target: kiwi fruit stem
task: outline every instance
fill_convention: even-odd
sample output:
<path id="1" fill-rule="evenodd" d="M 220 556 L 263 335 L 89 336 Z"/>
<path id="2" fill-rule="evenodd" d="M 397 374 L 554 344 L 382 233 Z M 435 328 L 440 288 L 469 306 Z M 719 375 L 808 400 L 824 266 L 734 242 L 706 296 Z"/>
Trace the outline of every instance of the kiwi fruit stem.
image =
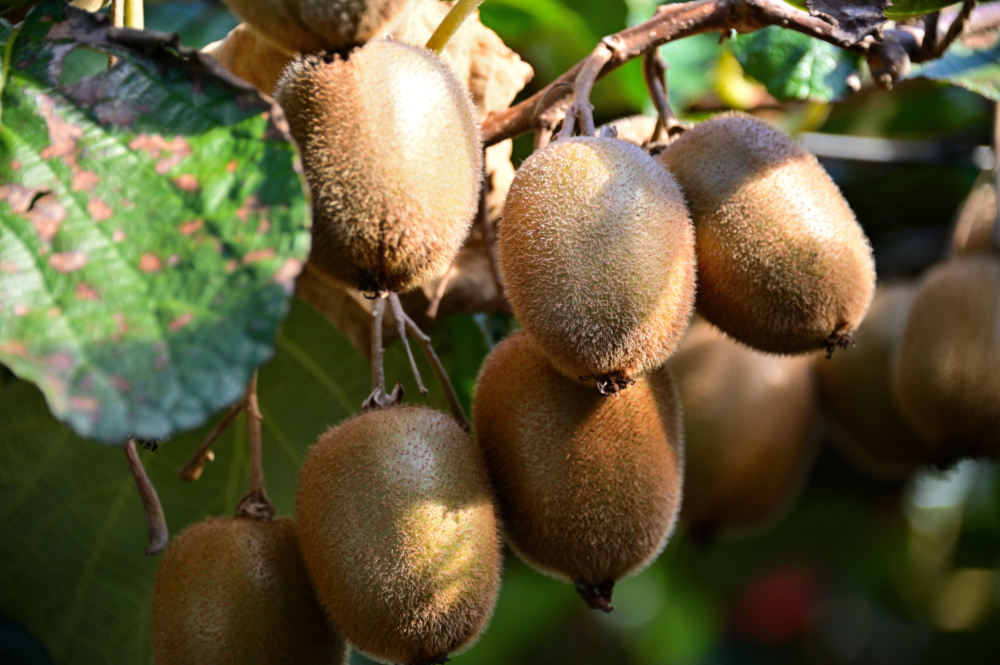
<path id="1" fill-rule="evenodd" d="M 673 137 L 685 131 L 674 114 L 669 104 L 669 92 L 666 76 L 667 67 L 658 49 L 653 49 L 644 55 L 643 66 L 643 72 L 646 85 L 652 102 L 657 111 L 657 122 L 652 135 L 649 140 L 651 144 L 660 141 L 670 142 Z"/>
<path id="2" fill-rule="evenodd" d="M 232 405 L 223 418 L 206 437 L 196 450 L 178 472 L 179 479 L 190 482 L 199 479 L 207 462 L 214 460 L 214 455 L 210 449 L 216 442 L 228 429 L 243 410 L 245 400 L 241 400 Z"/>
<path id="3" fill-rule="evenodd" d="M 130 438 L 123 445 L 128 466 L 140 496 L 146 519 L 149 544 L 145 552 L 147 556 L 153 556 L 162 552 L 166 547 L 169 541 L 169 533 L 164 513 L 156 491 L 145 471 L 137 451 L 135 440 Z"/>
<path id="4" fill-rule="evenodd" d="M 614 49 L 618 48 L 618 44 L 605 37 L 595 48 L 589 57 L 585 60 L 574 81 L 573 85 L 574 95 L 572 103 L 566 112 L 559 138 L 566 139 L 572 137 L 575 127 L 575 120 L 580 121 L 579 133 L 583 136 L 595 136 L 596 130 L 590 98 L 592 89 L 603 68 L 612 58 Z"/>
<path id="5" fill-rule="evenodd" d="M 270 520 L 274 514 L 274 508 L 267 494 L 264 481 L 261 452 L 262 438 L 261 424 L 262 420 L 257 395 L 257 371 L 255 370 L 248 386 L 243 403 L 247 426 L 247 439 L 250 463 L 249 491 L 240 501 L 237 507 L 237 516 L 260 520 Z"/>
<path id="6" fill-rule="evenodd" d="M 441 22 L 426 43 L 426 48 L 434 52 L 440 56 L 448 43 L 470 15 L 482 4 L 483 0 L 458 0 Z"/>
<path id="7" fill-rule="evenodd" d="M 585 582 L 578 582 L 575 586 L 578 593 L 590 609 L 598 610 L 608 614 L 614 609 L 610 602 L 614 585 L 614 580 L 604 582 L 597 584 L 589 584 Z"/>

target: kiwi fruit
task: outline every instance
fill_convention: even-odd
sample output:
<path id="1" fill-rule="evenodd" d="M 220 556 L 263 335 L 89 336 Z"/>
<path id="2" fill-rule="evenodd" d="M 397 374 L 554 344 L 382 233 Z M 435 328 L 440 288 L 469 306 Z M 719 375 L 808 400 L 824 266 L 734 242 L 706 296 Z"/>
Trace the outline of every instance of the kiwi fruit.
<path id="1" fill-rule="evenodd" d="M 685 193 L 695 226 L 698 257 L 698 311 L 727 334 L 748 345 L 771 353 L 798 354 L 825 348 L 829 352 L 852 343 L 851 335 L 864 316 L 874 294 L 875 270 L 870 244 L 841 193 L 817 160 L 787 136 L 748 115 L 739 113 L 726 113 L 705 121 L 682 134 L 657 157 L 676 177 Z"/>
<path id="2" fill-rule="evenodd" d="M 319 598 L 334 624 L 354 646 L 378 661 L 411 665 L 438 663 L 472 642 L 488 623 L 498 594 L 501 563 L 500 540 L 491 490 L 478 448 L 454 420 L 430 408 L 397 406 L 358 414 L 323 434 L 309 452 L 301 471 L 297 494 L 299 538 L 305 561 Z"/>
<path id="3" fill-rule="evenodd" d="M 993 251 L 994 243 L 993 239 L 997 216 L 997 205 L 995 189 L 992 179 L 987 179 L 975 186 L 963 204 L 952 231 L 951 244 L 952 253 L 958 255 Z"/>
<path id="4" fill-rule="evenodd" d="M 928 461 L 932 454 L 932 448 L 901 415 L 891 383 L 892 360 L 899 345 L 916 291 L 914 283 L 898 283 L 879 287 L 867 315 L 856 331 L 857 349 L 849 354 L 838 354 L 831 359 L 817 358 L 816 365 L 822 406 L 835 426 L 836 441 L 852 461 L 872 475 L 889 479 L 906 475 Z"/>
<path id="5" fill-rule="evenodd" d="M 496 492 L 507 541 L 520 557 L 535 568 L 573 584 L 592 608 L 609 610 L 613 583 L 643 569 L 660 553 L 673 529 L 681 500 L 683 453 L 681 412 L 669 372 L 662 371 L 637 379 L 637 384 L 613 398 L 604 397 L 553 370 L 526 332 L 518 332 L 497 345 L 486 359 L 478 377 L 473 406 L 475 428 Z"/>
<path id="6" fill-rule="evenodd" d="M 313 245 L 310 262 L 321 275 L 340 284 L 366 292 L 407 291 L 446 271 L 466 238 L 478 206 L 483 164 L 482 147 L 474 108 L 470 98 L 449 68 L 429 50 L 393 41 L 375 41 L 346 55 L 306 56 L 293 60 L 276 86 L 275 96 L 286 112 L 291 132 L 298 144 L 313 199 Z"/>
<path id="7" fill-rule="evenodd" d="M 153 593 L 153 662 L 157 665 L 225 665 L 281 665 L 335 665 L 348 662 L 346 643 L 329 625 L 311 587 L 299 550 L 294 523 L 289 519 L 259 520 L 239 517 L 211 519 L 192 525 L 175 537 L 162 557 L 157 570 Z"/>
<path id="8" fill-rule="evenodd" d="M 817 401 L 811 356 L 778 356 L 763 354 L 731 340 L 699 318 L 678 352 L 665 365 L 674 372 L 683 409 L 687 460 L 684 482 L 684 502 L 680 519 L 694 538 L 709 542 L 716 534 L 745 534 L 761 530 L 780 517 L 799 492 L 815 457 Z"/>
<path id="9" fill-rule="evenodd" d="M 410 0 L 226 0 L 233 12 L 266 39 L 288 51 L 309 53 L 363 43 L 387 29 L 406 6 Z"/>
<path id="10" fill-rule="evenodd" d="M 1000 456 L 1000 256 L 993 254 L 969 254 L 936 265 L 923 278 L 910 310 L 894 365 L 893 382 L 903 415 L 925 436 L 940 447 L 936 463 L 943 464 L 963 456 Z"/>
<path id="11" fill-rule="evenodd" d="M 639 147 L 614 138 L 576 137 L 555 141 L 532 155 L 519 167 L 508 194 L 498 235 L 499 265 L 511 307 L 540 350 L 557 369 L 570 378 L 592 377 L 600 389 L 617 389 L 643 373 L 661 365 L 680 343 L 692 312 L 695 283 L 694 234 L 681 191 L 672 177 Z"/>

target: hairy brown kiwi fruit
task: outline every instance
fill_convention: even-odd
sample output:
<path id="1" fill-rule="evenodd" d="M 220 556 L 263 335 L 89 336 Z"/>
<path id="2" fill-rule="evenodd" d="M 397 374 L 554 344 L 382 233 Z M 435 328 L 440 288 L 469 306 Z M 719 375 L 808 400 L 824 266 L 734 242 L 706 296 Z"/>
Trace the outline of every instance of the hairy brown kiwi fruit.
<path id="1" fill-rule="evenodd" d="M 920 431 L 942 447 L 936 462 L 945 463 L 961 456 L 1000 455 L 1000 257 L 995 254 L 969 254 L 938 264 L 925 275 L 912 305 L 895 363 L 893 377 L 902 413 Z"/>
<path id="2" fill-rule="evenodd" d="M 450 265 L 466 237 L 477 207 L 484 160 L 475 112 L 468 94 L 445 64 L 430 51 L 398 42 L 376 41 L 343 56 L 306 56 L 293 60 L 276 86 L 276 97 L 287 114 L 291 131 L 299 146 L 313 198 L 313 245 L 310 263 L 325 276 L 347 286 L 369 292 L 409 290 L 442 273 Z"/>
<path id="3" fill-rule="evenodd" d="M 665 365 L 674 372 L 683 409 L 687 460 L 681 521 L 696 538 L 709 540 L 718 533 L 740 533 L 764 528 L 776 519 L 799 493 L 815 456 L 817 399 L 811 357 L 772 356 L 758 352 L 729 339 L 703 320 L 697 320 L 678 353 Z"/>
<path id="4" fill-rule="evenodd" d="M 992 251 L 994 245 L 993 238 L 997 215 L 997 206 L 995 188 L 991 177 L 975 186 L 962 206 L 952 232 L 951 245 L 953 253 L 958 255 Z"/>
<path id="5" fill-rule="evenodd" d="M 858 345 L 856 350 L 846 354 L 838 354 L 829 359 L 818 357 L 816 363 L 822 405 L 835 426 L 837 443 L 856 464 L 873 475 L 889 478 L 902 476 L 928 462 L 932 456 L 932 446 L 921 437 L 901 415 L 892 384 L 892 361 L 901 340 L 911 306 L 916 293 L 916 285 L 912 283 L 898 283 L 879 287 L 868 313 L 855 334 Z"/>
<path id="6" fill-rule="evenodd" d="M 363 43 L 387 29 L 410 0 L 226 0 L 234 13 L 264 37 L 286 50 L 309 53 Z"/>
<path id="7" fill-rule="evenodd" d="M 353 645 L 379 661 L 412 665 L 443 662 L 444 657 L 470 644 L 484 628 L 491 615 L 498 594 L 501 562 L 499 533 L 491 491 L 479 450 L 454 420 L 429 408 L 399 406 L 362 413 L 325 432 L 311 449 L 301 471 L 297 495 L 299 536 L 304 558 L 319 597 L 335 625 Z"/>
<path id="8" fill-rule="evenodd" d="M 613 138 L 577 137 L 554 142 L 530 156 L 518 169 L 507 197 L 498 236 L 500 270 L 512 309 L 554 367 L 571 378 L 593 377 L 602 390 L 615 389 L 663 363 L 683 338 L 693 307 L 695 270 L 694 234 L 681 191 L 672 177 L 639 147 Z"/>
<path id="9" fill-rule="evenodd" d="M 864 316 L 874 294 L 875 270 L 870 244 L 841 193 L 817 160 L 787 136 L 746 114 L 727 113 L 712 118 L 685 132 L 656 158 L 674 173 L 685 193 L 695 226 L 698 257 L 698 311 L 732 337 L 763 351 L 791 354 L 850 345 L 851 335 Z"/>
<path id="10" fill-rule="evenodd" d="M 244 665 L 251 663 L 262 665 L 336 665 L 347 661 L 346 643 L 328 624 L 311 586 L 297 543 L 294 521 L 287 519 L 259 520 L 238 517 L 227 519 L 211 519 L 190 526 L 173 539 L 159 563 L 153 593 L 153 660 L 156 665 Z"/>
<path id="11" fill-rule="evenodd" d="M 540 570 L 574 584 L 591 607 L 608 611 L 613 583 L 644 568 L 660 553 L 673 529 L 680 503 L 683 463 L 682 422 L 676 394 L 669 372 L 661 371 L 638 379 L 635 385 L 613 398 L 604 397 L 553 370 L 523 330 L 494 347 L 480 371 L 474 398 L 474 426 L 495 487 L 507 540 L 522 559 Z"/>

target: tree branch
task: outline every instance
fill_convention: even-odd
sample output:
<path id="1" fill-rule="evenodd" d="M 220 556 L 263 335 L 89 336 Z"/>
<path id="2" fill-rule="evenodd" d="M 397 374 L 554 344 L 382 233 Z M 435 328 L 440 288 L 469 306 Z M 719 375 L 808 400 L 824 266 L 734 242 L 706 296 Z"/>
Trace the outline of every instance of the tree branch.
<path id="1" fill-rule="evenodd" d="M 605 76 L 627 62 L 667 43 L 690 36 L 712 32 L 722 32 L 724 36 L 733 31 L 740 33 L 754 32 L 770 26 L 777 26 L 799 32 L 868 57 L 873 50 L 879 60 L 872 69 L 879 71 L 881 84 L 890 85 L 908 70 L 910 61 L 919 62 L 928 56 L 923 50 L 924 29 L 911 26 L 885 31 L 883 41 L 878 43 L 871 36 L 855 42 L 834 25 L 795 8 L 780 0 L 694 0 L 686 3 L 660 6 L 654 16 L 647 21 L 606 37 L 601 43 L 616 43 L 610 57 L 597 74 L 595 80 Z M 563 105 L 573 92 L 573 85 L 586 64 L 592 61 L 592 54 L 545 87 L 517 105 L 491 113 L 482 124 L 483 143 L 488 146 L 536 129 L 548 129 L 553 126 L 552 111 Z M 959 12 L 942 13 L 936 29 L 951 31 L 953 23 L 967 22 L 971 29 L 980 30 L 986 25 L 1000 25 L 1000 6 L 992 4 L 975 9 L 967 19 Z"/>

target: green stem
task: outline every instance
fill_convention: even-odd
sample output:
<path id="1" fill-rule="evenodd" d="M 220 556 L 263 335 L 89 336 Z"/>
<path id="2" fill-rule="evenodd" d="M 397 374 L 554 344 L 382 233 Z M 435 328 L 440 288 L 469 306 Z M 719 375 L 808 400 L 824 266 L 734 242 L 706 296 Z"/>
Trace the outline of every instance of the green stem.
<path id="1" fill-rule="evenodd" d="M 2 95 L 9 75 L 10 61 L 12 56 L 13 46 L 21 29 L 21 24 L 14 26 L 4 46 L 2 61 L 0 61 L 0 119 L 2 119 L 3 106 L 2 99 Z"/>
<path id="2" fill-rule="evenodd" d="M 451 39 L 472 12 L 476 10 L 483 0 L 458 0 L 436 29 L 427 42 L 426 47 L 440 55 Z"/>
<path id="3" fill-rule="evenodd" d="M 124 23 L 125 27 L 137 29 L 144 29 L 144 0 L 125 0 L 124 17 Z"/>

